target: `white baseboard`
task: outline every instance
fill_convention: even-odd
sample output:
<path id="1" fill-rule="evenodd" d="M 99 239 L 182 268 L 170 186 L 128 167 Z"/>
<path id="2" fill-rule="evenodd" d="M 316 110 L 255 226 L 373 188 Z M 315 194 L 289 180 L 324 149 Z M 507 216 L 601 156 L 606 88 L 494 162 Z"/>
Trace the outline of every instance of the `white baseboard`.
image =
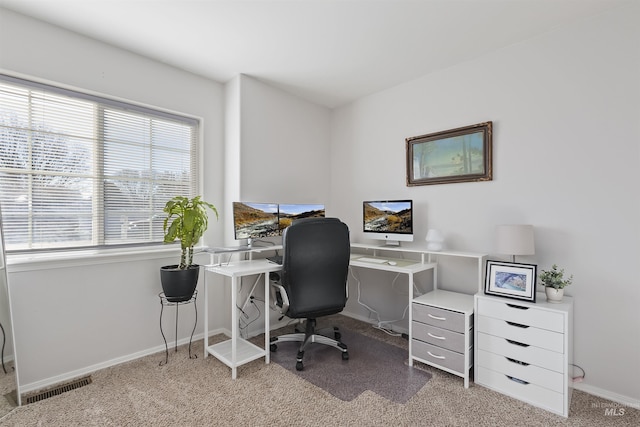
<path id="1" fill-rule="evenodd" d="M 587 384 L 583 383 L 573 383 L 573 388 L 595 396 L 601 397 L 610 401 L 618 403 L 624 406 L 627 406 L 635 409 L 640 410 L 640 401 L 627 396 L 622 395 Z"/>
<path id="2" fill-rule="evenodd" d="M 121 357 L 113 359 L 81 369 L 76 370 L 28 384 L 20 385 L 20 393 L 22 394 L 46 388 L 78 378 L 106 368 L 154 354 L 165 351 L 165 344 L 134 353 Z M 213 336 L 221 333 L 230 336 L 230 332 L 222 328 L 211 331 L 209 336 Z M 179 339 L 177 345 L 189 344 L 190 337 Z M 193 336 L 192 342 L 204 339 L 204 334 L 200 333 Z M 175 346 L 175 341 L 166 343 L 169 349 Z"/>

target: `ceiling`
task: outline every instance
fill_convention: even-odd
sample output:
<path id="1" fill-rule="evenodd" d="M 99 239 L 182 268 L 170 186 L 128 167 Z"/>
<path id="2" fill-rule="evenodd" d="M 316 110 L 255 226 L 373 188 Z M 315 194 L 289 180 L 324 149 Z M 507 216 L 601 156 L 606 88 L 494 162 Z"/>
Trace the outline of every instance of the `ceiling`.
<path id="1" fill-rule="evenodd" d="M 59 26 L 223 83 L 242 73 L 322 105 L 334 107 L 542 34 L 572 22 L 582 20 L 632 0 L 292 0 L 288 1 L 258 0 L 0 0 L 0 6 Z"/>

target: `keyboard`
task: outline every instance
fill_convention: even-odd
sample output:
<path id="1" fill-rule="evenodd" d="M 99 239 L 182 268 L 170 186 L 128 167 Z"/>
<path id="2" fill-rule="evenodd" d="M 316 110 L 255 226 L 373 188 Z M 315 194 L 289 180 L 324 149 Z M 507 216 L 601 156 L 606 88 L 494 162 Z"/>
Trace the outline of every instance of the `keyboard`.
<path id="1" fill-rule="evenodd" d="M 365 257 L 361 257 L 356 259 L 357 261 L 361 261 L 374 263 L 378 264 L 387 263 L 388 261 L 389 260 L 378 258 L 371 258 Z"/>
<path id="2" fill-rule="evenodd" d="M 282 255 L 276 255 L 272 256 L 266 257 L 267 260 L 274 263 L 281 265 L 282 265 L 283 261 L 283 259 Z"/>

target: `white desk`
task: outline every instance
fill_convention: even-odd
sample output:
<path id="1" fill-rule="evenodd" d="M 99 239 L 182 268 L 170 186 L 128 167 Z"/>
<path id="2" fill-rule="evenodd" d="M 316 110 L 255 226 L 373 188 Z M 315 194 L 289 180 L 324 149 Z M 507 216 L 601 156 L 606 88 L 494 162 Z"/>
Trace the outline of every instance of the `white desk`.
<path id="1" fill-rule="evenodd" d="M 265 357 L 265 363 L 269 363 L 270 359 L 269 314 L 269 285 L 268 281 L 269 273 L 280 270 L 281 266 L 270 262 L 265 259 L 237 261 L 221 265 L 211 265 L 205 266 L 205 273 L 204 293 L 205 297 L 204 332 L 204 358 L 210 354 L 217 358 L 232 369 L 232 378 L 237 379 L 237 367 L 261 357 Z M 265 333 L 265 346 L 261 348 L 239 337 L 237 306 L 238 282 L 242 276 L 264 274 L 264 294 L 265 307 L 264 311 Z M 221 278 L 224 283 L 224 277 L 231 277 L 231 322 L 232 334 L 231 339 L 209 346 L 208 341 L 209 337 L 208 322 L 208 292 L 209 284 L 207 280 L 207 271 L 222 277 Z"/>
<path id="2" fill-rule="evenodd" d="M 236 379 L 238 366 L 265 356 L 265 363 L 269 363 L 270 357 L 269 326 L 269 272 L 280 271 L 281 267 L 264 259 L 252 259 L 252 253 L 281 250 L 282 246 L 247 248 L 236 250 L 232 248 L 218 248 L 206 251 L 211 254 L 211 262 L 216 264 L 205 266 L 204 289 L 205 297 L 204 334 L 204 351 L 205 359 L 210 353 L 232 369 L 232 378 Z M 432 261 L 432 256 L 448 256 L 477 258 L 479 279 L 472 292 L 482 288 L 482 265 L 485 255 L 461 252 L 432 252 L 417 248 L 392 248 L 352 243 L 352 249 L 373 250 L 373 256 L 366 254 L 352 253 L 350 257 L 350 267 L 407 274 L 408 278 L 409 305 L 414 303 L 414 275 L 431 270 L 433 274 L 435 294 L 423 297 L 424 301 L 415 301 L 433 305 L 431 299 L 446 292 L 437 293 L 437 263 Z M 237 308 L 238 285 L 240 277 L 264 274 L 265 310 L 264 316 L 265 342 L 263 349 L 239 337 Z M 217 274 L 224 282 L 224 277 L 231 278 L 231 322 L 232 334 L 231 339 L 209 346 L 208 309 L 208 289 L 210 285 L 207 279 L 207 272 Z M 395 264 L 369 262 L 361 258 L 377 258 L 378 250 L 419 255 L 420 260 L 388 257 L 380 257 Z M 220 253 L 249 252 L 249 260 L 221 263 Z M 409 365 L 412 366 L 414 360 L 412 347 L 413 329 L 413 310 L 409 310 Z M 470 355 L 466 352 L 464 360 L 470 360 Z M 468 380 L 467 375 L 464 382 L 466 387 Z M 445 304 L 442 308 L 452 309 Z"/>
<path id="3" fill-rule="evenodd" d="M 405 259 L 371 256 L 360 254 L 355 254 L 351 253 L 350 267 L 357 267 L 376 270 L 393 272 L 407 274 L 408 278 L 408 304 L 411 304 L 414 299 L 414 275 L 418 273 L 431 270 L 435 276 L 436 274 L 437 264 L 433 262 L 426 262 L 423 256 L 421 261 Z M 388 263 L 378 263 L 360 260 L 362 258 L 373 258 L 371 259 L 381 258 L 389 261 L 395 263 L 395 266 Z M 411 336 L 412 310 L 409 310 L 409 353 L 411 356 Z M 409 365 L 413 366 L 413 358 L 409 357 Z"/>
<path id="4" fill-rule="evenodd" d="M 473 365 L 473 294 L 483 290 L 483 266 L 486 254 L 455 251 L 430 251 L 420 248 L 386 247 L 352 243 L 351 248 L 364 250 L 374 255 L 352 254 L 351 265 L 365 268 L 404 273 L 409 275 L 409 353 L 409 366 L 413 366 L 414 360 L 424 363 L 457 375 L 463 378 L 465 389 L 469 386 L 470 370 Z M 469 294 L 454 292 L 438 289 L 437 264 L 433 261 L 438 257 L 452 257 L 473 259 L 477 264 L 477 282 L 469 287 Z M 413 274 L 431 269 L 433 273 L 433 290 L 414 298 Z M 382 251 L 388 254 L 407 253 L 420 257 L 419 261 L 377 256 Z M 359 260 L 361 257 L 386 259 L 395 263 L 395 265 L 373 263 Z"/>

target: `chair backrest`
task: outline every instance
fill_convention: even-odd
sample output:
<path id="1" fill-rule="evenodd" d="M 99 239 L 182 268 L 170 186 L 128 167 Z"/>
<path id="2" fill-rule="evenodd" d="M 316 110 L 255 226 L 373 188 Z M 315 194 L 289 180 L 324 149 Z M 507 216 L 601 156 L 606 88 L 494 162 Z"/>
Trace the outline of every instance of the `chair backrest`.
<path id="1" fill-rule="evenodd" d="M 337 313 L 343 310 L 347 299 L 347 292 L 346 288 L 350 256 L 349 230 L 346 224 L 335 218 L 309 218 L 295 221 L 283 233 L 283 257 L 282 284 L 288 296 L 290 305 L 286 316 L 293 318 L 313 318 Z"/>

